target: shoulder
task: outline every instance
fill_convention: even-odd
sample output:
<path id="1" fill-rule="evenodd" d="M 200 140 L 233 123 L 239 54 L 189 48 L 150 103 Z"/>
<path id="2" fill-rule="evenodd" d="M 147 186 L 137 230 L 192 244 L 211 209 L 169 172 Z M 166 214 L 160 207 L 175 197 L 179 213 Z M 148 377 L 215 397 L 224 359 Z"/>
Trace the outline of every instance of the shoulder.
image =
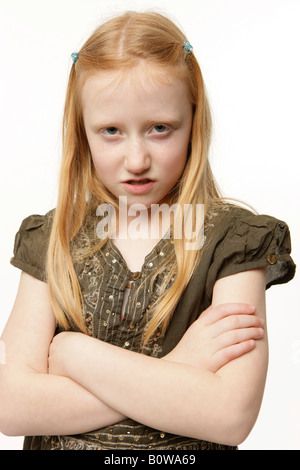
<path id="1" fill-rule="evenodd" d="M 286 222 L 269 215 L 255 213 L 251 210 L 230 204 L 215 204 L 208 213 L 205 227 L 208 240 L 208 249 L 211 257 L 210 276 L 212 282 L 229 275 L 258 268 L 267 268 L 267 288 L 274 284 L 288 282 L 295 275 L 295 265 L 291 257 L 291 240 L 289 228 Z"/>
<path id="2" fill-rule="evenodd" d="M 10 261 L 12 265 L 24 271 L 40 280 L 45 280 L 45 263 L 48 245 L 50 237 L 54 213 L 54 209 L 43 215 L 34 214 L 27 217 L 23 220 L 15 237 L 13 256 Z"/>
<path id="3" fill-rule="evenodd" d="M 52 209 L 45 214 L 43 215 L 36 214 L 30 215 L 24 219 L 21 223 L 19 230 L 19 232 L 24 232 L 41 228 L 42 231 L 44 231 L 51 228 L 54 215 L 56 209 Z"/>
<path id="4" fill-rule="evenodd" d="M 209 233 L 209 237 L 217 244 L 222 241 L 227 245 L 233 238 L 236 242 L 240 239 L 242 245 L 250 236 L 252 244 L 259 243 L 263 239 L 267 239 L 271 243 L 276 241 L 281 244 L 284 241 L 287 250 L 291 251 L 290 232 L 287 223 L 273 216 L 265 214 L 259 214 L 249 209 L 231 204 L 214 204 L 207 214 L 205 228 Z"/>
<path id="5" fill-rule="evenodd" d="M 214 228 L 215 235 L 221 237 L 225 235 L 229 232 L 232 233 L 242 228 L 246 229 L 252 226 L 259 229 L 270 229 L 277 225 L 288 228 L 286 222 L 280 220 L 270 215 L 257 213 L 254 209 L 246 208 L 237 205 L 224 203 L 214 203 L 208 211 L 206 217 L 206 222 L 208 226 L 213 226 Z"/>

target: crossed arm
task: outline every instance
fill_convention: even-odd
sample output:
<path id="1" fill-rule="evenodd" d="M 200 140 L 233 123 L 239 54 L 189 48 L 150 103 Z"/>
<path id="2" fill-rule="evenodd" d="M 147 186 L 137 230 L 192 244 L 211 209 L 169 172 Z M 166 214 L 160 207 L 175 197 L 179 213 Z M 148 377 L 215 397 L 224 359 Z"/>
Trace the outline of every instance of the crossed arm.
<path id="1" fill-rule="evenodd" d="M 255 270 L 222 279 L 215 284 L 212 306 L 191 326 L 177 346 L 165 358 L 159 359 L 145 356 L 116 347 L 79 333 L 61 333 L 52 340 L 55 324 L 49 303 L 46 285 L 23 273 L 15 306 L 2 338 L 7 344 L 7 364 L 0 369 L 0 379 L 1 385 L 0 430 L 9 434 L 73 434 L 87 431 L 120 421 L 127 416 L 152 427 L 174 433 L 223 443 L 236 444 L 244 440 L 255 422 L 262 398 L 267 366 L 267 341 L 261 330 L 263 323 L 259 318 L 265 315 L 264 295 L 265 283 L 265 270 Z M 47 375 L 48 350 L 50 342 L 49 371 Z M 256 306 L 252 310 L 245 303 Z M 42 311 L 44 322 L 40 321 Z"/>

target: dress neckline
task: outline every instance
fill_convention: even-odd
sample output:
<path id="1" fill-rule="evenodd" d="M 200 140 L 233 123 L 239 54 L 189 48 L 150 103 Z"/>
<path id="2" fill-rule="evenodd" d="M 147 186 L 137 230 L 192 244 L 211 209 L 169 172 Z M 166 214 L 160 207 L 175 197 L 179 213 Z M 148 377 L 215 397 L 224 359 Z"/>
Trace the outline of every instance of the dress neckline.
<path id="1" fill-rule="evenodd" d="M 139 275 L 144 272 L 148 272 L 158 267 L 165 258 L 174 250 L 173 245 L 173 241 L 171 231 L 169 228 L 164 235 L 144 258 L 144 261 L 141 270 L 133 272 L 128 267 L 127 263 L 118 247 L 113 243 L 111 239 L 108 239 L 107 243 L 109 248 L 114 255 L 122 265 L 129 274 L 132 279 L 135 280 L 135 277 L 140 277 Z"/>

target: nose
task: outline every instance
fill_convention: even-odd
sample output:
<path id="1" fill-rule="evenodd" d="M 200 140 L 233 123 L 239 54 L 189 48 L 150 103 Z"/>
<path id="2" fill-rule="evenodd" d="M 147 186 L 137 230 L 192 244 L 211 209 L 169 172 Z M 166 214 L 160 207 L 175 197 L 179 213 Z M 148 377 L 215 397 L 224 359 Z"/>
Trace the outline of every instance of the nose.
<path id="1" fill-rule="evenodd" d="M 134 174 L 140 174 L 146 171 L 150 168 L 151 161 L 150 154 L 145 143 L 143 139 L 137 138 L 132 138 L 127 144 L 125 152 L 124 162 L 124 166 L 127 171 Z"/>

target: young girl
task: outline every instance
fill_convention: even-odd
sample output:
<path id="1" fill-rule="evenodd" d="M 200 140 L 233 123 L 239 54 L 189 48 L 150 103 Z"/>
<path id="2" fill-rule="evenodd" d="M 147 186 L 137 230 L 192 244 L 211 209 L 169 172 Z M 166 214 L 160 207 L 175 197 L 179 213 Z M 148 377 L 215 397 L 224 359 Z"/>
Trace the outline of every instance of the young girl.
<path id="1" fill-rule="evenodd" d="M 159 14 L 129 12 L 113 19 L 98 28 L 73 59 L 65 105 L 63 151 L 59 193 L 56 209 L 43 216 L 33 215 L 24 220 L 16 237 L 12 264 L 22 270 L 19 288 L 13 310 L 1 338 L 6 348 L 6 363 L 0 367 L 0 431 L 9 435 L 26 435 L 24 449 L 96 450 L 103 449 L 233 449 L 246 438 L 255 423 L 262 399 L 267 369 L 268 353 L 265 323 L 265 288 L 291 280 L 296 268 L 290 256 L 290 239 L 287 224 L 270 216 L 258 215 L 223 200 L 215 184 L 208 160 L 211 126 L 210 114 L 201 72 L 191 46 L 182 33 L 170 20 Z M 203 208 L 204 226 L 200 245 L 189 247 L 190 231 L 198 235 L 198 207 Z M 113 226 L 101 232 L 99 225 L 109 211 L 116 215 Z M 188 217 L 182 217 L 185 207 L 192 208 L 192 229 L 187 231 Z M 176 207 L 176 211 L 151 210 Z"/>

